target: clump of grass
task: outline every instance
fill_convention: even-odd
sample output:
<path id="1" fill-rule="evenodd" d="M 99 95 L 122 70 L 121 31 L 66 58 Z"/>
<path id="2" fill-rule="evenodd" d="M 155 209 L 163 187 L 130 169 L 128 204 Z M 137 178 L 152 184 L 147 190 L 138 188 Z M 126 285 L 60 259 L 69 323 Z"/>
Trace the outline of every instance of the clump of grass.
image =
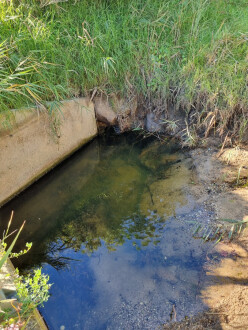
<path id="1" fill-rule="evenodd" d="M 215 224 L 212 224 L 206 227 L 200 223 L 196 222 L 194 223 L 193 232 L 193 236 L 196 237 L 201 238 L 205 241 L 216 241 L 216 244 L 220 242 L 223 239 L 228 239 L 230 240 L 234 238 L 239 236 L 244 228 L 247 227 L 248 222 L 246 221 L 239 220 L 233 219 L 219 219 L 218 221 L 217 219 Z"/>
<path id="2" fill-rule="evenodd" d="M 38 94 L 42 100 L 51 100 L 59 96 L 61 87 L 65 92 L 64 97 L 84 95 L 96 90 L 106 93 L 116 92 L 124 96 L 130 92 L 140 94 L 152 105 L 152 100 L 160 100 L 160 104 L 165 111 L 165 100 L 172 100 L 175 106 L 183 108 L 188 114 L 193 108 L 197 113 L 197 124 L 209 128 L 214 122 L 219 125 L 219 133 L 231 128 L 236 132 L 244 132 L 247 125 L 247 70 L 248 36 L 247 25 L 248 9 L 246 0 L 227 1 L 223 0 L 184 0 L 180 1 L 140 0 L 99 0 L 93 1 L 83 0 L 54 3 L 44 6 L 39 1 L 29 0 L 18 2 L 12 0 L 0 2 L 1 39 L 15 44 L 15 56 L 26 59 L 35 58 L 35 67 L 39 68 L 40 75 L 36 73 L 26 75 L 26 83 L 34 84 L 36 88 L 49 86 L 50 91 L 44 90 Z M 47 66 L 40 71 L 40 63 Z M 28 90 L 21 100 L 30 95 Z M 204 121 L 209 112 L 213 113 Z M 46 63 L 55 63 L 48 67 Z"/>
<path id="3" fill-rule="evenodd" d="M 0 45 L 0 115 L 4 114 L 7 119 L 2 121 L 2 123 L 8 123 L 12 115 L 9 109 L 27 107 L 31 105 L 40 105 L 50 98 L 58 101 L 63 94 L 62 88 L 54 85 L 48 81 L 42 71 L 46 70 L 47 66 L 43 59 L 36 59 L 31 53 L 26 56 L 18 55 L 18 50 L 15 42 L 10 43 L 5 40 Z"/>

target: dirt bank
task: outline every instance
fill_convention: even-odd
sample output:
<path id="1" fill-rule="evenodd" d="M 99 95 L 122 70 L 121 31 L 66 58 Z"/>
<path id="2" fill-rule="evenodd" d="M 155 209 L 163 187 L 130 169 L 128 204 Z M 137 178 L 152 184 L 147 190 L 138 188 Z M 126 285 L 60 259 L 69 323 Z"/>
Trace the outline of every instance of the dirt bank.
<path id="1" fill-rule="evenodd" d="M 170 325 L 169 329 L 248 329 L 248 228 L 244 228 L 240 234 L 230 240 L 228 235 L 221 242 L 214 246 L 206 265 L 207 280 L 201 292 L 203 300 L 209 308 L 208 312 L 188 320 Z M 204 203 L 207 208 L 211 208 L 216 214 L 216 223 L 222 219 L 248 220 L 248 149 L 244 147 L 228 148 L 221 150 L 216 146 L 217 142 L 210 139 L 204 142 L 210 147 L 195 149 L 190 152 L 193 160 L 196 176 L 196 180 L 192 187 L 192 192 L 198 199 L 198 203 Z"/>

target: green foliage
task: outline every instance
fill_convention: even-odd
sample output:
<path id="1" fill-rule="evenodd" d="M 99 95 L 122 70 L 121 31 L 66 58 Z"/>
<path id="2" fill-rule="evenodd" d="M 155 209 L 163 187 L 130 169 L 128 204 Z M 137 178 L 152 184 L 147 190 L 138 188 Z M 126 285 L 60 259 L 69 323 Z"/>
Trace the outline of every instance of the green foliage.
<path id="1" fill-rule="evenodd" d="M 18 299 L 22 304 L 21 314 L 23 317 L 31 314 L 34 309 L 39 306 L 43 306 L 43 303 L 47 301 L 49 297 L 49 290 L 52 285 L 48 283 L 49 279 L 49 276 L 41 273 L 41 268 L 36 269 L 32 275 L 30 274 L 24 277 L 19 275 L 15 283 L 17 292 Z"/>
<path id="2" fill-rule="evenodd" d="M 9 302 L 11 304 L 11 308 L 6 308 L 2 311 L 0 319 L 0 327 L 6 329 L 11 328 L 15 326 L 16 329 L 24 329 L 28 324 L 29 326 L 29 321 L 32 316 L 35 309 L 39 306 L 43 306 L 43 303 L 47 301 L 49 297 L 49 290 L 51 286 L 48 282 L 50 276 L 42 274 L 41 269 L 36 269 L 32 275 L 25 276 L 20 276 L 18 271 L 16 268 L 16 274 L 15 283 L 17 295 L 18 300 L 14 299 L 5 300 L 5 302 Z M 32 324 L 33 327 L 33 321 Z"/>
<path id="3" fill-rule="evenodd" d="M 113 92 L 126 93 L 131 89 L 148 97 L 165 98 L 176 96 L 176 102 L 187 109 L 197 102 L 200 111 L 204 113 L 210 107 L 221 109 L 220 121 L 227 125 L 235 105 L 245 106 L 248 95 L 247 86 L 247 68 L 248 38 L 247 25 L 248 9 L 246 0 L 227 1 L 223 0 L 188 0 L 176 1 L 144 0 L 90 1 L 86 0 L 61 2 L 57 4 L 44 5 L 38 1 L 27 0 L 19 2 L 3 0 L 0 4 L 0 16 L 2 47 L 0 61 L 1 92 L 0 103 L 1 111 L 9 107 L 14 107 L 31 102 L 57 99 L 61 96 L 76 96 L 87 93 L 96 88 L 107 93 Z"/>
<path id="4" fill-rule="evenodd" d="M 34 104 L 39 105 L 49 99 L 53 99 L 57 100 L 63 96 L 62 87 L 55 85 L 49 81 L 43 72 L 47 70 L 48 64 L 44 62 L 44 57 L 37 57 L 34 52 L 29 52 L 25 55 L 20 54 L 17 45 L 22 39 L 18 40 L 18 36 L 14 41 L 11 35 L 8 40 L 4 40 L 0 45 L 0 114 L 3 113 L 8 117 L 6 122 L 3 121 L 3 125 L 7 125 L 11 119 L 11 114 L 10 109 L 17 108 L 26 107 Z"/>
<path id="5" fill-rule="evenodd" d="M 41 305 L 49 299 L 49 290 L 52 285 L 48 283 L 49 277 L 41 273 L 41 269 L 36 269 L 33 275 L 29 275 L 24 277 L 19 275 L 18 269 L 16 269 L 16 275 L 15 282 L 18 300 L 18 302 L 14 299 L 8 299 L 0 302 L 10 303 L 12 307 L 1 311 L 0 324 L 0 328 L 6 329 L 10 327 L 23 328 L 36 307 Z M 6 240 L 17 231 L 9 232 L 13 217 L 13 210 L 6 230 L 3 235 L 3 238 L 0 242 L 0 270 L 8 258 L 18 257 L 28 252 L 32 248 L 32 243 L 26 243 L 26 249 L 22 250 L 17 253 L 13 253 L 11 252 L 24 226 L 25 220 L 23 223 L 9 247 L 7 250 Z"/>
<path id="6" fill-rule="evenodd" d="M 94 87 L 113 90 L 125 88 L 125 78 L 129 76 L 130 82 L 142 89 L 147 87 L 141 75 L 142 69 L 146 77 L 148 85 L 156 82 L 157 86 L 180 83 L 180 87 L 186 88 L 185 95 L 193 96 L 193 87 L 202 91 L 219 93 L 228 97 L 229 102 L 235 101 L 235 96 L 245 96 L 235 93 L 240 91 L 241 83 L 246 81 L 245 70 L 247 66 L 247 21 L 248 9 L 245 0 L 228 1 L 222 0 L 205 0 L 161 1 L 157 0 L 113 1 L 71 1 L 40 8 L 39 2 L 27 0 L 19 3 L 12 1 L 2 1 L 0 5 L 1 9 L 1 38 L 8 41 L 14 48 L 14 52 L 6 59 L 18 64 L 18 58 L 36 57 L 37 63 L 54 64 L 44 70 L 43 77 L 47 77 L 55 87 L 60 83 L 67 91 L 88 90 Z M 28 80 L 33 81 L 38 77 L 29 71 Z M 228 86 L 231 93 L 226 94 Z M 26 65 L 28 71 L 31 65 Z"/>
<path id="7" fill-rule="evenodd" d="M 26 242 L 26 249 L 22 250 L 20 250 L 20 251 L 16 253 L 16 252 L 14 253 L 12 252 L 9 257 L 12 258 L 17 258 L 25 254 L 31 249 L 32 245 L 32 243 L 30 243 Z"/>

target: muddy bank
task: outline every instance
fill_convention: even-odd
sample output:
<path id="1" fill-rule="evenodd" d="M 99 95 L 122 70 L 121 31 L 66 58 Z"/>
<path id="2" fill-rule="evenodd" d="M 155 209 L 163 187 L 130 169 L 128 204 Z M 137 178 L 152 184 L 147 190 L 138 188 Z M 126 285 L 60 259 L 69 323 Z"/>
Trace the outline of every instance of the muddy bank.
<path id="1" fill-rule="evenodd" d="M 207 275 L 206 280 L 201 291 L 201 296 L 203 300 L 209 308 L 209 312 L 201 314 L 196 317 L 177 323 L 165 326 L 165 329 L 246 329 L 248 326 L 248 277 L 247 273 L 248 265 L 248 229 L 244 226 L 241 234 L 234 237 L 226 237 L 209 251 L 209 257 L 205 268 Z M 223 219 L 230 219 L 244 221 L 248 221 L 248 150 L 244 148 L 227 148 L 220 151 L 211 141 L 207 141 L 213 147 L 195 149 L 190 152 L 192 157 L 196 175 L 195 181 L 192 185 L 192 192 L 198 199 L 198 203 L 204 204 L 207 209 L 211 209 L 215 214 L 215 219 L 212 223 L 213 226 Z"/>
<path id="2" fill-rule="evenodd" d="M 213 110 L 209 109 L 203 110 L 201 104 L 189 105 L 178 103 L 175 98 L 167 99 L 153 99 L 136 94 L 127 95 L 124 99 L 117 94 L 95 96 L 94 91 L 91 97 L 95 105 L 96 117 L 100 124 L 100 128 L 107 126 L 115 126 L 116 130 L 120 133 L 134 129 L 152 133 L 156 135 L 161 134 L 166 134 L 178 138 L 183 146 L 192 147 L 200 146 L 205 147 L 209 143 L 205 140 L 214 133 L 215 139 L 210 142 L 214 145 L 219 144 L 224 147 L 233 146 L 236 142 L 241 143 L 248 143 L 247 113 L 238 111 L 222 113 L 218 109 Z"/>

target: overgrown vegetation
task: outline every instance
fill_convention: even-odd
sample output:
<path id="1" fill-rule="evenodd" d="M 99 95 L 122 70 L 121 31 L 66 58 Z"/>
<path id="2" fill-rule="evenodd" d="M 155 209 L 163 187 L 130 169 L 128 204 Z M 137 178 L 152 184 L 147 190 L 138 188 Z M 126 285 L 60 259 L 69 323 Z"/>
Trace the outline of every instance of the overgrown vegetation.
<path id="1" fill-rule="evenodd" d="M 125 95 L 133 93 L 143 96 L 152 107 L 152 100 L 160 101 L 161 110 L 166 110 L 165 101 L 171 100 L 177 107 L 185 108 L 186 113 L 193 109 L 197 114 L 195 122 L 206 129 L 206 133 L 219 123 L 220 133 L 231 128 L 242 137 L 248 123 L 247 106 L 248 92 L 247 88 L 248 50 L 248 6 L 246 0 L 107 0 L 72 0 L 47 5 L 36 0 L 25 0 L 20 2 L 11 0 L 0 2 L 0 31 L 2 43 L 0 57 L 0 112 L 5 111 L 9 108 L 24 106 L 28 103 L 38 102 L 88 94 L 95 91 L 106 93 L 116 92 Z"/>

